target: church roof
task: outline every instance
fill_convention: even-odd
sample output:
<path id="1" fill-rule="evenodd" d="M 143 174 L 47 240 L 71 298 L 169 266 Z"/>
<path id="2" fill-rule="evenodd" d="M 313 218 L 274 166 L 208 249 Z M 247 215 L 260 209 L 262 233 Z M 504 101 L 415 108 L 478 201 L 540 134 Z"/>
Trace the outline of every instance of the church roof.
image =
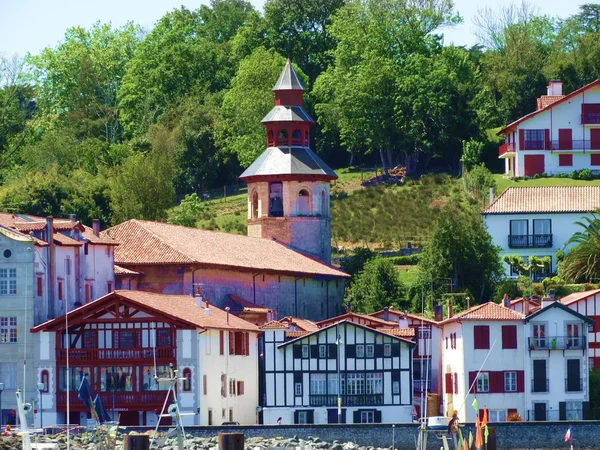
<path id="1" fill-rule="evenodd" d="M 310 149 L 307 147 L 292 147 L 282 146 L 280 147 L 269 147 L 244 171 L 240 177 L 242 179 L 259 176 L 296 175 L 309 175 L 325 177 L 329 179 L 337 179 L 335 172 Z"/>
<path id="2" fill-rule="evenodd" d="M 284 68 L 277 81 L 272 91 L 285 90 L 305 90 L 292 66 L 289 58 L 288 58 Z"/>
<path id="3" fill-rule="evenodd" d="M 314 121 L 304 110 L 301 106 L 291 106 L 277 105 L 263 118 L 262 123 L 273 122 L 307 122 L 314 123 Z"/>
<path id="4" fill-rule="evenodd" d="M 176 264 L 180 265 L 207 266 L 247 271 L 264 271 L 278 273 L 303 274 L 315 276 L 348 277 L 343 271 L 293 250 L 274 240 L 185 227 L 177 225 L 132 219 L 108 229 L 104 233 L 118 241 L 120 245 L 115 248 L 115 264 L 123 266 L 156 265 Z"/>

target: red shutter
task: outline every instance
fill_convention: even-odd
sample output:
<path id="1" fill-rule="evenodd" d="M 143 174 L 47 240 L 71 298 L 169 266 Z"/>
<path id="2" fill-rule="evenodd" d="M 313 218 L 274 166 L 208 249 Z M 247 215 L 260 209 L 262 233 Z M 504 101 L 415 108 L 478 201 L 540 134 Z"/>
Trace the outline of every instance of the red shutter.
<path id="1" fill-rule="evenodd" d="M 489 326 L 474 326 L 474 349 L 489 349 Z"/>
<path id="2" fill-rule="evenodd" d="M 559 142 L 558 149 L 561 150 L 571 150 L 572 148 L 572 129 L 559 129 L 558 132 L 559 138 Z"/>
<path id="3" fill-rule="evenodd" d="M 596 166 L 600 165 L 600 154 L 591 154 L 590 157 L 590 165 L 595 166 Z"/>
<path id="4" fill-rule="evenodd" d="M 504 393 L 504 372 L 500 371 L 498 372 L 493 372 L 494 378 L 494 387 L 493 392 L 496 393 Z"/>
<path id="5" fill-rule="evenodd" d="M 458 378 L 457 373 L 454 373 L 454 394 L 458 394 Z"/>
<path id="6" fill-rule="evenodd" d="M 520 128 L 519 133 L 519 150 L 524 150 L 525 142 L 524 134 L 524 130 Z"/>
<path id="7" fill-rule="evenodd" d="M 58 283 L 58 300 L 63 300 L 63 285 L 62 280 L 59 280 Z"/>
<path id="8" fill-rule="evenodd" d="M 250 354 L 250 334 L 248 333 L 246 333 L 246 353 L 245 353 L 248 357 Z"/>
<path id="9" fill-rule="evenodd" d="M 477 372 L 469 372 L 469 383 L 470 393 L 476 393 L 477 391 L 477 384 L 475 383 Z"/>
<path id="10" fill-rule="evenodd" d="M 479 420 L 481 421 L 483 420 L 484 410 L 485 409 L 479 409 Z"/>
<path id="11" fill-rule="evenodd" d="M 445 393 L 448 394 L 452 394 L 453 392 L 453 388 L 452 373 L 446 373 L 445 376 Z"/>
<path id="12" fill-rule="evenodd" d="M 42 277 L 37 277 L 37 295 L 38 297 L 42 297 L 43 293 L 43 281 Z"/>
<path id="13" fill-rule="evenodd" d="M 445 340 L 445 348 L 448 349 L 448 337 L 446 337 Z"/>
<path id="14" fill-rule="evenodd" d="M 517 349 L 517 338 L 516 334 L 517 334 L 516 326 L 512 325 L 502 326 L 502 349 Z"/>
<path id="15" fill-rule="evenodd" d="M 489 349 L 490 347 L 490 341 L 489 326 L 482 326 L 481 333 L 483 349 Z"/>
<path id="16" fill-rule="evenodd" d="M 224 331 L 222 330 L 219 331 L 220 345 L 220 355 L 224 355 Z"/>
<path id="17" fill-rule="evenodd" d="M 524 371 L 517 371 L 516 374 L 517 388 L 517 392 L 519 393 L 523 393 L 525 388 L 524 387 Z"/>
<path id="18" fill-rule="evenodd" d="M 481 338 L 480 337 L 480 327 L 476 326 L 474 326 L 473 329 L 473 341 L 474 349 L 479 349 L 480 347 Z"/>
<path id="19" fill-rule="evenodd" d="M 244 381 L 240 381 L 239 383 L 238 381 L 238 395 L 244 395 Z"/>
<path id="20" fill-rule="evenodd" d="M 234 355 L 235 353 L 235 333 L 233 332 L 229 332 L 228 336 L 229 338 L 229 355 Z"/>
<path id="21" fill-rule="evenodd" d="M 552 150 L 552 144 L 550 140 L 550 131 L 549 129 L 545 129 L 544 131 L 544 135 L 545 149 L 548 150 Z"/>
<path id="22" fill-rule="evenodd" d="M 559 154 L 559 166 L 573 166 L 573 155 L 571 154 Z"/>

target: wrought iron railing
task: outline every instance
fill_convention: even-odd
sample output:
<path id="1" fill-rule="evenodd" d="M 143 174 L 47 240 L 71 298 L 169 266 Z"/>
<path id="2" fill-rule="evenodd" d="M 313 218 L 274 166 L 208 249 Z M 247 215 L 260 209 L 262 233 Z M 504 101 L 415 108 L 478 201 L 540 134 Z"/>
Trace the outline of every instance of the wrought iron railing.
<path id="1" fill-rule="evenodd" d="M 586 348 L 586 336 L 546 336 L 544 337 L 529 337 L 528 340 L 529 350 L 577 350 Z"/>
<path id="2" fill-rule="evenodd" d="M 356 406 L 376 406 L 384 404 L 383 398 L 383 394 L 366 394 L 362 395 L 342 395 L 341 397 L 342 405 L 347 407 Z M 337 406 L 338 399 L 338 395 L 310 395 L 309 400 L 310 406 Z"/>
<path id="3" fill-rule="evenodd" d="M 581 378 L 567 378 L 569 377 L 565 378 L 565 392 L 582 392 L 583 390 L 583 379 Z"/>
<path id="4" fill-rule="evenodd" d="M 542 393 L 549 392 L 549 379 L 532 379 L 531 382 L 531 392 L 534 393 Z"/>
<path id="5" fill-rule="evenodd" d="M 509 248 L 548 248 L 552 247 L 553 241 L 553 234 L 535 234 L 531 235 L 508 235 L 509 244 Z"/>

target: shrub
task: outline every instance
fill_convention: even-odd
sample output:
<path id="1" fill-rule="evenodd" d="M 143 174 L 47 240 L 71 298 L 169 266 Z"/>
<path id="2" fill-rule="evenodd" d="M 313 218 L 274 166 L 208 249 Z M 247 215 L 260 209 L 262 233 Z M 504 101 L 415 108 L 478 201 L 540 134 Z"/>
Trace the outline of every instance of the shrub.
<path id="1" fill-rule="evenodd" d="M 572 173 L 571 171 L 570 177 L 571 179 L 575 179 L 575 180 L 579 179 L 579 172 L 577 171 L 573 171 Z"/>
<path id="2" fill-rule="evenodd" d="M 544 171 L 541 175 L 541 177 L 546 178 L 548 177 L 548 174 L 545 172 Z"/>
<path id="3" fill-rule="evenodd" d="M 579 179 L 588 181 L 593 179 L 594 177 L 592 173 L 589 169 L 585 168 L 586 169 L 582 169 L 579 173 Z"/>
<path id="4" fill-rule="evenodd" d="M 420 263 L 421 255 L 422 254 L 413 254 L 411 255 L 399 256 L 395 256 L 387 258 L 394 265 L 416 265 Z"/>
<path id="5" fill-rule="evenodd" d="M 516 412 L 509 413 L 506 419 L 507 422 L 522 422 L 523 420 L 521 416 L 521 415 Z"/>
<path id="6" fill-rule="evenodd" d="M 535 173 L 533 177 L 534 179 L 538 179 L 540 178 L 540 174 L 536 173 L 536 175 Z"/>

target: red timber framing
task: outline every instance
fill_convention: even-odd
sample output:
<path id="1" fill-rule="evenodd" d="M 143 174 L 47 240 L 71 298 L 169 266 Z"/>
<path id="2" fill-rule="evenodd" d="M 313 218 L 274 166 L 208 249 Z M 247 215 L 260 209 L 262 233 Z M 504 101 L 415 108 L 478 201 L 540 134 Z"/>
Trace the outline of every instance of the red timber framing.
<path id="1" fill-rule="evenodd" d="M 176 366 L 177 345 L 176 330 L 196 330 L 197 326 L 180 318 L 170 316 L 153 308 L 120 296 L 115 292 L 70 312 L 68 318 L 70 344 L 68 351 L 65 315 L 35 328 L 31 331 L 56 332 L 56 365 L 55 388 L 58 412 L 65 412 L 67 400 L 66 383 L 67 350 L 70 369 L 70 411 L 75 412 L 86 412 L 85 407 L 77 396 L 82 374 L 88 373 L 93 395 L 99 394 L 107 411 L 121 412 L 153 412 L 162 408 L 168 387 L 156 384 L 153 378 L 155 361 L 159 375 L 172 363 Z"/>

